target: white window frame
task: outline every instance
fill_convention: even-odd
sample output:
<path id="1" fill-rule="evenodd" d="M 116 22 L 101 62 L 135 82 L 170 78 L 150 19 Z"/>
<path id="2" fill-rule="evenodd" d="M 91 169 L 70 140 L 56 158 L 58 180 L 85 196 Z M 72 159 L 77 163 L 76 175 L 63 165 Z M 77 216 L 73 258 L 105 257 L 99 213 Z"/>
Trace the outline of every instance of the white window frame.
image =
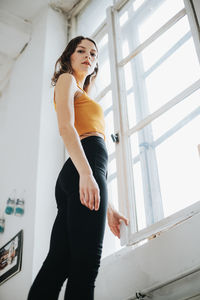
<path id="1" fill-rule="evenodd" d="M 121 245 L 132 245 L 142 240 L 158 234 L 162 231 L 166 230 L 200 212 L 200 201 L 197 202 L 167 217 L 162 219 L 147 227 L 137 232 L 134 217 L 136 213 L 134 206 L 134 190 L 131 155 L 130 154 L 129 136 L 141 129 L 175 105 L 180 102 L 196 90 L 200 88 L 200 80 L 197 81 L 186 90 L 164 105 L 153 113 L 149 115 L 130 130 L 128 126 L 127 110 L 125 101 L 122 100 L 127 98 L 126 97 L 121 67 L 131 60 L 134 56 L 162 34 L 167 29 L 180 18 L 186 14 L 187 14 L 190 24 L 192 37 L 193 36 L 198 57 L 200 62 L 200 51 L 199 30 L 197 22 L 200 23 L 200 18 L 199 14 L 195 16 L 194 9 L 200 12 L 198 0 L 193 1 L 193 6 L 190 0 L 184 0 L 185 8 L 169 21 L 137 48 L 126 57 L 120 61 L 118 61 L 116 50 L 118 46 L 117 41 L 120 41 L 120 37 L 117 33 L 118 12 L 123 5 L 129 1 L 118 1 L 114 6 L 107 9 L 107 14 L 109 33 L 111 64 L 111 73 L 114 74 L 112 80 L 115 91 L 119 91 L 115 99 L 118 103 L 118 110 L 115 112 L 119 114 L 119 118 L 121 122 L 121 131 L 116 127 L 116 131 L 121 133 L 120 142 L 116 147 L 124 150 L 119 151 L 125 154 L 117 158 L 120 179 L 119 181 L 125 190 L 128 191 L 129 196 L 122 192 L 119 201 L 124 201 L 120 207 L 124 214 L 130 218 L 130 226 L 128 227 L 122 223 L 121 230 Z M 143 3 L 144 6 L 150 4 L 152 7 L 152 3 L 157 5 L 158 1 L 157 0 Z M 199 112 L 199 108 L 193 112 L 193 117 Z M 162 0 L 158 2 L 160 4 L 166 0 Z M 125 172 L 128 176 L 124 175 L 124 170 L 129 170 Z M 162 213 L 158 212 L 158 217 L 160 217 Z M 133 215 L 130 215 L 130 211 L 132 211 Z M 133 229 L 134 233 L 130 230 Z"/>

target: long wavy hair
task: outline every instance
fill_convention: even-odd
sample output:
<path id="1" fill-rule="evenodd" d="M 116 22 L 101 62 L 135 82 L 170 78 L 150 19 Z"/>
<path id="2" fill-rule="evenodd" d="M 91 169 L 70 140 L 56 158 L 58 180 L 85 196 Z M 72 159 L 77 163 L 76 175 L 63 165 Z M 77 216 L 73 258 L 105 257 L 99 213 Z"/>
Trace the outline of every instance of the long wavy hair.
<path id="1" fill-rule="evenodd" d="M 73 74 L 73 70 L 70 62 L 70 58 L 72 54 L 73 54 L 77 47 L 81 42 L 82 40 L 86 39 L 92 42 L 95 46 L 98 52 L 98 50 L 97 46 L 95 42 L 95 41 L 90 38 L 82 36 L 78 36 L 70 40 L 70 41 L 67 45 L 61 56 L 58 59 L 55 64 L 55 67 L 53 76 L 51 79 L 51 86 L 55 86 L 57 81 L 59 77 L 62 73 L 68 73 Z M 83 89 L 87 92 L 89 86 L 91 81 L 91 78 L 94 79 L 96 78 L 98 71 L 98 64 L 97 62 L 93 72 L 86 77 L 83 87 Z"/>

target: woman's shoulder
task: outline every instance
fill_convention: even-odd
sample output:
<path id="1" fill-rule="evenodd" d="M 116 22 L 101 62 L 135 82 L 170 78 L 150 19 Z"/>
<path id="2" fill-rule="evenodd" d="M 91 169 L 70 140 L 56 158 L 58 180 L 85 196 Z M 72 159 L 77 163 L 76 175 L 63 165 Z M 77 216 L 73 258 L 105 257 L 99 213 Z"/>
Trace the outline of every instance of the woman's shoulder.
<path id="1" fill-rule="evenodd" d="M 60 83 L 65 83 L 65 82 L 77 85 L 76 83 L 76 79 L 75 78 L 72 74 L 65 72 L 66 73 L 62 73 L 59 77 L 57 81 L 56 85 Z"/>
<path id="2" fill-rule="evenodd" d="M 77 89 L 77 85 L 75 77 L 72 74 L 68 73 L 62 73 L 59 77 L 57 81 L 55 86 L 55 90 L 61 89 L 64 90 L 70 90 L 70 89 L 74 91 L 74 93 L 75 93 Z"/>

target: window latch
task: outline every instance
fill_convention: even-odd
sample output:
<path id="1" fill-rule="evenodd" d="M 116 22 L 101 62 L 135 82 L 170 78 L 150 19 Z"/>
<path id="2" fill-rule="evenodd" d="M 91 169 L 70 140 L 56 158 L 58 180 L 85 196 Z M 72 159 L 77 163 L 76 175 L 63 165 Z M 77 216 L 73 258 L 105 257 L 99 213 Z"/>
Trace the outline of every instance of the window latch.
<path id="1" fill-rule="evenodd" d="M 115 134 L 111 134 L 112 139 L 114 143 L 119 143 L 119 134 L 117 133 Z"/>
<path id="2" fill-rule="evenodd" d="M 140 292 L 136 292 L 136 298 L 138 299 L 142 299 L 151 298 L 151 296 L 147 294 L 143 294 Z"/>

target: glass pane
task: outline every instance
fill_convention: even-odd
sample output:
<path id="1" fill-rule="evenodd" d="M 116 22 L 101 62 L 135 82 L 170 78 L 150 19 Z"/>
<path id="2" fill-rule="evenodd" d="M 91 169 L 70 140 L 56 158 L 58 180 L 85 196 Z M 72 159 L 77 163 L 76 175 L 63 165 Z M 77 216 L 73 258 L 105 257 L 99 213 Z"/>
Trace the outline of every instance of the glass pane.
<path id="1" fill-rule="evenodd" d="M 99 53 L 101 51 L 103 51 L 103 49 L 108 43 L 108 34 L 107 33 L 100 39 L 102 40 L 98 41 L 98 49 Z"/>
<path id="2" fill-rule="evenodd" d="M 97 42 L 99 51 L 99 71 L 97 77 L 95 81 L 95 90 L 96 96 L 100 95 L 105 88 L 109 85 L 111 80 L 110 73 L 110 67 L 108 51 L 108 35 L 106 32 L 105 35 Z M 105 96 L 100 99 L 98 103 L 102 106 L 104 113 L 105 121 L 105 125 L 106 143 L 108 150 L 109 154 L 115 151 L 115 146 L 113 142 L 112 143 L 111 135 L 114 131 L 113 117 L 112 104 L 112 92 L 108 91 Z M 110 111 L 106 111 L 109 110 L 110 108 Z"/>
<path id="3" fill-rule="evenodd" d="M 136 164 L 133 164 L 133 168 L 134 184 L 135 190 L 136 208 L 137 218 L 138 230 L 140 230 L 146 227 L 146 221 L 145 212 L 144 199 L 143 186 L 141 168 L 141 164 L 139 160 Z"/>
<path id="4" fill-rule="evenodd" d="M 200 67 L 192 38 L 191 38 L 186 42 L 179 48 L 169 57 L 156 69 L 146 78 L 145 82 L 147 91 L 147 95 L 149 104 L 149 108 L 151 113 L 157 109 L 170 100 L 189 86 L 197 80 L 199 79 Z"/>
<path id="5" fill-rule="evenodd" d="M 131 128 L 135 125 L 136 125 L 137 120 L 136 119 L 135 103 L 134 94 L 133 92 L 128 95 L 127 96 L 127 108 L 128 114 L 129 128 Z"/>
<path id="6" fill-rule="evenodd" d="M 152 122 L 152 126 L 154 139 L 155 140 L 165 133 L 168 130 L 174 126 L 194 110 L 200 107 L 200 90 L 197 90 L 197 91 L 172 108 Z"/>
<path id="7" fill-rule="evenodd" d="M 108 197 L 109 201 L 113 204 L 116 209 L 119 210 L 118 199 L 118 187 L 117 178 L 115 177 L 110 181 L 108 183 Z M 109 174 L 108 174 L 109 176 L 111 175 Z"/>
<path id="8" fill-rule="evenodd" d="M 131 148 L 132 158 L 133 158 L 138 155 L 139 155 L 139 144 L 138 137 L 138 133 L 136 133 L 132 135 L 131 134 L 130 139 Z"/>
<path id="9" fill-rule="evenodd" d="M 108 154 L 110 154 L 114 152 L 115 150 L 115 144 L 112 140 L 111 135 L 112 134 L 114 133 L 114 129 L 113 116 L 113 111 L 111 110 L 105 117 L 105 126 L 106 128 L 105 132 L 106 136 L 106 145 L 108 150 Z"/>
<path id="10" fill-rule="evenodd" d="M 125 82 L 126 90 L 129 90 L 132 86 L 133 88 L 133 78 L 132 73 L 131 64 L 130 62 L 126 64 L 123 68 L 124 72 Z"/>
<path id="11" fill-rule="evenodd" d="M 157 6 L 149 1 L 146 1 L 146 6 L 143 0 L 139 0 L 132 3 L 128 1 L 128 3 L 120 10 L 119 15 L 119 27 L 118 29 L 121 47 L 123 49 L 118 49 L 118 54 L 119 60 L 124 58 L 132 51 L 147 39 L 161 27 L 166 23 L 177 13 L 184 8 L 184 0 L 170 0 L 162 1 L 162 3 L 157 2 Z M 143 5 L 142 9 L 143 11 L 139 13 L 138 9 Z"/>
<path id="12" fill-rule="evenodd" d="M 116 158 L 112 159 L 110 162 L 109 160 L 108 167 L 108 172 L 109 176 L 114 175 L 112 174 L 116 173 L 117 169 L 116 168 Z"/>
<path id="13" fill-rule="evenodd" d="M 144 2 L 147 0 L 135 0 L 133 4 L 133 8 L 135 12 L 138 8 L 140 8 L 141 5 L 145 3 Z"/>
<path id="14" fill-rule="evenodd" d="M 115 176 L 110 182 L 109 180 L 108 187 L 108 197 L 109 201 L 113 204 L 116 210 L 119 211 L 118 198 L 118 184 L 117 179 Z M 116 236 L 115 238 L 115 252 L 121 249 L 123 247 L 120 244 L 120 238 L 119 240 Z"/>
<path id="15" fill-rule="evenodd" d="M 186 15 L 175 24 L 158 38 L 153 42 L 145 49 L 143 50 L 142 54 L 142 58 L 144 70 L 145 72 L 154 64 L 172 47 L 187 33 L 190 31 L 190 28 L 187 15 Z"/>
<path id="16" fill-rule="evenodd" d="M 161 27 L 179 11 L 184 8 L 184 4 L 183 0 L 175 0 L 177 1 L 171 0 L 166 0 L 168 1 L 163 1 L 163 2 L 156 10 L 153 6 L 151 11 L 149 8 L 148 12 L 152 12 L 151 13 L 147 19 L 146 17 L 142 24 L 139 25 L 139 30 L 138 28 L 139 36 L 139 42 L 142 43 Z"/>
<path id="17" fill-rule="evenodd" d="M 99 60 L 98 58 L 99 64 L 99 69 L 98 74 L 96 78 L 95 85 L 97 85 L 97 91 L 98 93 L 110 84 L 111 80 L 110 71 L 110 65 L 108 53 L 108 47 L 104 47 L 102 52 L 101 50 L 99 53 Z"/>
<path id="18" fill-rule="evenodd" d="M 119 18 L 120 27 L 121 27 L 127 22 L 128 18 L 128 11 L 126 10 Z"/>
<path id="19" fill-rule="evenodd" d="M 105 125 L 106 145 L 108 150 L 109 155 L 115 151 L 115 145 L 112 140 L 111 135 L 114 131 L 114 125 L 112 105 L 112 93 L 110 90 L 104 97 L 100 99 L 99 103 L 102 107 L 104 112 L 105 124 Z M 110 111 L 107 110 L 111 109 L 110 110 Z"/>
<path id="20" fill-rule="evenodd" d="M 200 126 L 200 117 L 195 117 L 190 123 L 183 127 L 177 132 L 156 148 L 156 152 L 162 197 L 165 217 L 166 217 L 194 203 L 199 200 L 200 190 L 199 177 L 200 179 L 200 172 L 198 146 L 200 142 L 199 130 Z"/>
<path id="21" fill-rule="evenodd" d="M 110 91 L 102 98 L 101 98 L 99 102 L 102 107 L 104 111 L 112 107 L 112 91 Z"/>

